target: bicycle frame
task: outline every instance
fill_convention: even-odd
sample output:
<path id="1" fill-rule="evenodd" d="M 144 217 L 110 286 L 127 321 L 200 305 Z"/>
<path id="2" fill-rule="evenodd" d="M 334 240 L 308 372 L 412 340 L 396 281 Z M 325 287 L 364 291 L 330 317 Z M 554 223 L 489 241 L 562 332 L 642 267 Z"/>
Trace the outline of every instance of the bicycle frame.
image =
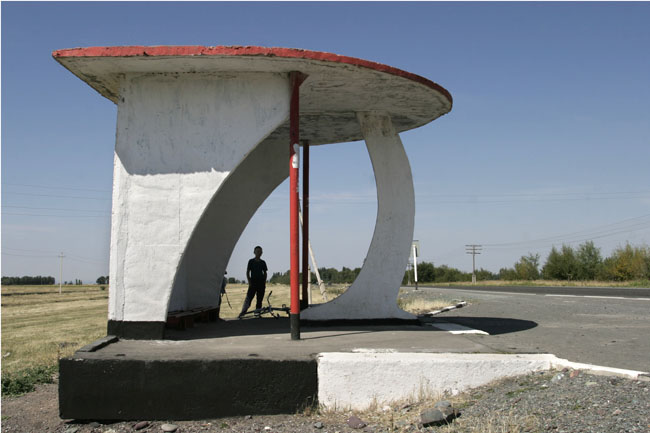
<path id="1" fill-rule="evenodd" d="M 272 294 L 272 291 L 270 291 L 267 297 L 267 303 L 268 305 L 259 309 L 252 310 L 245 313 L 238 318 L 241 319 L 252 314 L 256 317 L 260 317 L 266 314 L 270 314 L 274 318 L 281 318 L 280 314 L 275 312 L 284 312 L 288 317 L 290 308 L 285 305 L 287 304 L 282 304 L 282 308 L 272 307 L 270 302 L 270 298 Z"/>

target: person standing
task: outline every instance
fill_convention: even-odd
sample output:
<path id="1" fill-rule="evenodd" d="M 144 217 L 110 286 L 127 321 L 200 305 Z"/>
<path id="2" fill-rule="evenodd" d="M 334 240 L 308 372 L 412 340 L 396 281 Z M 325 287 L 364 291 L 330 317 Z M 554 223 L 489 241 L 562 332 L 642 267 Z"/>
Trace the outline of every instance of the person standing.
<path id="1" fill-rule="evenodd" d="M 254 253 L 255 257 L 249 260 L 246 274 L 249 286 L 245 300 L 241 311 L 238 317 L 241 318 L 248 310 L 254 296 L 256 296 L 256 310 L 261 308 L 265 291 L 268 268 L 265 261 L 261 259 L 263 251 L 260 245 L 254 248 Z M 259 318 L 259 313 L 255 315 Z"/>

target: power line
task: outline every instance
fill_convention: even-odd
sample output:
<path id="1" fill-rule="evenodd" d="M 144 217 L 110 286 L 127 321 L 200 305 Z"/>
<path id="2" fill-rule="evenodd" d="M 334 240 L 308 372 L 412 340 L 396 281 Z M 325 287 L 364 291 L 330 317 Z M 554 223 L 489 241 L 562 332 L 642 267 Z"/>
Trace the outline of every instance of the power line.
<path id="1" fill-rule="evenodd" d="M 66 198 L 85 199 L 94 200 L 109 200 L 112 198 L 101 198 L 97 197 L 79 196 L 60 195 L 50 194 L 41 194 L 35 193 L 19 192 L 7 191 L 2 194 L 14 194 L 18 195 L 37 196 L 43 197 Z"/>
<path id="2" fill-rule="evenodd" d="M 590 238 L 603 237 L 627 231 L 632 231 L 650 224 L 650 214 L 646 214 L 638 217 L 634 217 L 603 225 L 568 233 L 530 240 L 490 244 L 482 244 L 485 246 L 495 248 L 509 247 L 523 245 L 527 245 L 564 240 L 565 241 L 578 237 L 582 238 L 586 236 L 586 241 Z M 647 218 L 649 221 L 642 221 Z M 612 228 L 607 229 L 608 226 Z"/>
<path id="3" fill-rule="evenodd" d="M 51 258 L 56 257 L 58 256 L 52 255 L 26 255 L 9 253 L 2 251 L 2 255 L 14 256 L 19 257 L 38 258 Z"/>
<path id="4" fill-rule="evenodd" d="M 45 253 L 49 253 L 56 254 L 57 252 L 50 250 L 41 250 L 25 249 L 9 247 L 4 247 L 1 249 L 5 250 L 6 249 L 18 251 L 28 252 Z"/>
<path id="5" fill-rule="evenodd" d="M 434 193 L 420 194 L 425 195 L 443 197 L 468 197 L 472 198 L 477 197 L 510 197 L 523 196 L 527 197 L 550 196 L 560 196 L 581 195 L 586 197 L 604 195 L 620 195 L 639 194 L 646 195 L 650 194 L 650 190 L 643 190 L 639 191 L 626 191 L 606 192 L 602 191 L 596 192 L 560 192 L 556 193 L 550 192 L 512 193 L 484 193 L 478 194 L 474 193 L 470 194 L 456 193 Z"/>
<path id="6" fill-rule="evenodd" d="M 78 187 L 67 187 L 61 186 L 41 185 L 29 184 L 15 183 L 3 182 L 3 185 L 16 186 L 30 187 L 35 188 L 54 189 L 75 190 L 85 191 L 106 192 L 111 192 L 107 189 L 98 189 Z"/>
<path id="7" fill-rule="evenodd" d="M 46 217 L 54 217 L 77 218 L 103 218 L 110 217 L 110 214 L 102 215 L 66 215 L 36 214 L 22 213 L 2 212 L 2 215 L 23 216 Z"/>
<path id="8" fill-rule="evenodd" d="M 39 207 L 19 206 L 11 205 L 4 205 L 1 207 L 6 208 L 28 209 L 33 210 L 54 210 L 68 211 L 91 212 L 97 212 L 106 213 L 106 210 L 83 209 L 73 208 L 61 208 Z"/>
<path id="9" fill-rule="evenodd" d="M 21 249 L 17 248 L 3 247 L 2 255 L 6 255 L 23 257 L 42 258 L 57 257 L 55 252 L 51 251 L 37 250 Z M 93 257 L 88 257 L 80 256 L 72 254 L 68 254 L 67 257 L 71 260 L 82 262 L 98 264 L 104 264 L 105 260 Z M 21 254 L 9 253 L 5 252 L 6 249 L 14 251 L 28 252 L 43 253 L 52 253 L 49 255 L 25 255 Z"/>

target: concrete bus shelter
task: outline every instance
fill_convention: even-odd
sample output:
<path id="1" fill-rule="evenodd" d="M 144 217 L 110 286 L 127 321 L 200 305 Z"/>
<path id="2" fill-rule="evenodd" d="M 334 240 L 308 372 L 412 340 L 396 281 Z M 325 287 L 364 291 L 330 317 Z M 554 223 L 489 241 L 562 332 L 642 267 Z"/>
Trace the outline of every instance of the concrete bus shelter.
<path id="1" fill-rule="evenodd" d="M 333 301 L 303 310 L 299 318 L 312 321 L 334 320 L 415 319 L 395 304 L 413 236 L 415 205 L 411 169 L 398 133 L 424 125 L 451 110 L 452 97 L 444 88 L 422 77 L 378 63 L 333 54 L 296 49 L 231 46 L 130 46 L 63 49 L 52 55 L 63 66 L 118 106 L 112 205 L 108 334 L 124 338 L 162 339 L 168 312 L 217 305 L 219 287 L 233 250 L 247 224 L 261 204 L 289 174 L 289 122 L 291 91 L 290 73 L 299 73 L 306 77 L 300 88 L 299 124 L 301 144 L 317 145 L 365 139 L 376 179 L 378 209 L 375 229 L 367 257 L 357 279 L 345 293 Z"/>

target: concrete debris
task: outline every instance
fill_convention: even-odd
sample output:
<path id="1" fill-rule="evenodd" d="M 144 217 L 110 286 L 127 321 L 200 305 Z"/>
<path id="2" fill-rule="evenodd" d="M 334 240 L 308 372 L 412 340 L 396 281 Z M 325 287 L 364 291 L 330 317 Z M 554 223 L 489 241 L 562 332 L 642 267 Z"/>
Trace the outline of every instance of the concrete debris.
<path id="1" fill-rule="evenodd" d="M 317 429 L 322 429 L 323 427 L 323 423 L 321 422 L 317 422 L 313 424 L 313 427 Z"/>

